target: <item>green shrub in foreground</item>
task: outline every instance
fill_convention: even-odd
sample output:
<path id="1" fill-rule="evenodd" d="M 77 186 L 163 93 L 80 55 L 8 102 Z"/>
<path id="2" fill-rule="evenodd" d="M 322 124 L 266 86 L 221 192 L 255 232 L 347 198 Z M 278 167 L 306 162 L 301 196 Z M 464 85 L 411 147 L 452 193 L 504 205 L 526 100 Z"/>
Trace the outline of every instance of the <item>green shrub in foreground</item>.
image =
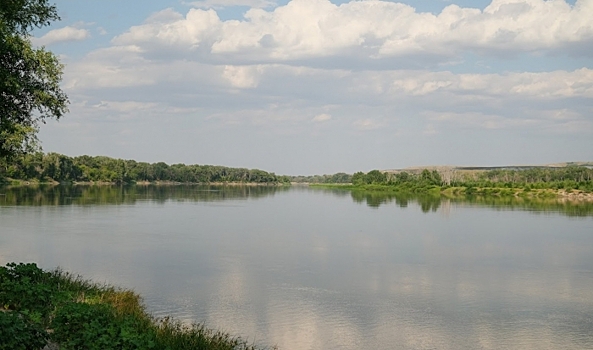
<path id="1" fill-rule="evenodd" d="M 23 350 L 40 349 L 47 344 L 48 335 L 45 330 L 37 324 L 27 321 L 26 317 L 16 312 L 10 312 L 0 311 L 0 350 Z"/>
<path id="2" fill-rule="evenodd" d="M 30 314 L 36 314 L 43 317 L 47 316 L 51 308 L 51 301 L 52 291 L 47 283 L 50 274 L 45 273 L 34 264 L 19 264 L 9 263 L 6 268 L 0 266 L 0 306 L 6 309 L 23 312 Z"/>
<path id="3" fill-rule="evenodd" d="M 106 304 L 68 303 L 57 310 L 51 324 L 53 330 L 52 339 L 61 345 L 62 349 L 86 349 L 90 350 L 113 349 L 131 350 L 136 349 L 155 349 L 155 334 L 148 329 L 140 329 L 140 323 L 132 316 L 118 317 L 113 307 Z"/>

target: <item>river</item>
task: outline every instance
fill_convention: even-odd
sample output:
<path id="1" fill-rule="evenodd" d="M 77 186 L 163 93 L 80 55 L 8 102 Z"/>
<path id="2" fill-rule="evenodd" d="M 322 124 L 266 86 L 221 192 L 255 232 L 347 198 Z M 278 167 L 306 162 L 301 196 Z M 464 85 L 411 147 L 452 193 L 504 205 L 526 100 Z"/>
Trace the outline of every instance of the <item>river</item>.
<path id="1" fill-rule="evenodd" d="M 132 289 L 143 295 L 148 310 L 159 318 L 169 315 L 187 322 L 204 322 L 208 327 L 223 330 L 261 345 L 276 345 L 282 350 L 347 349 L 593 349 L 593 203 L 486 198 L 453 199 L 342 192 L 304 187 L 137 186 L 121 187 L 56 186 L 0 188 L 0 262 L 37 262 L 44 270 L 59 267 L 97 281 Z"/>

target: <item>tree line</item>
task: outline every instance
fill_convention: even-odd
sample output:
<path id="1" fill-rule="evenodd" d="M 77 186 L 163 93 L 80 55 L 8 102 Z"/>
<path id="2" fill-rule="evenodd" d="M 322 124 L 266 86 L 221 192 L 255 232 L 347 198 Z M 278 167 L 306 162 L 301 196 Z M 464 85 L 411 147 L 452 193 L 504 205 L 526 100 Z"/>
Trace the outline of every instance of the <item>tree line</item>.
<path id="1" fill-rule="evenodd" d="M 339 184 L 337 183 L 347 184 L 352 182 L 352 176 L 353 175 L 341 172 L 334 174 L 330 175 L 326 174 L 322 175 L 315 175 L 305 176 L 301 175 L 295 176 L 289 176 L 290 181 L 296 183 L 301 183 L 324 184 Z"/>
<path id="2" fill-rule="evenodd" d="M 500 169 L 481 171 L 462 172 L 451 179 L 444 180 L 442 174 L 436 170 L 430 171 L 426 169 L 416 173 L 408 172 L 389 173 L 373 170 L 367 173 L 358 172 L 352 175 L 352 184 L 359 187 L 373 185 L 391 186 L 415 192 L 419 192 L 432 188 L 464 187 L 469 188 L 521 188 L 525 190 L 540 189 L 553 189 L 580 190 L 593 193 L 593 168 L 573 165 L 564 167 L 546 167 L 523 169 Z"/>
<path id="3" fill-rule="evenodd" d="M 38 152 L 18 156 L 9 161 L 0 159 L 0 176 L 18 180 L 28 180 L 70 182 L 101 182 L 120 183 L 151 182 L 164 181 L 169 182 L 192 183 L 235 182 L 252 183 L 285 183 L 290 181 L 287 177 L 257 169 L 235 168 L 210 165 L 193 165 L 177 164 L 169 165 L 163 162 L 154 163 L 140 162 L 132 160 L 116 159 L 104 156 L 91 156 L 87 155 L 72 157 L 56 153 L 46 153 Z"/>

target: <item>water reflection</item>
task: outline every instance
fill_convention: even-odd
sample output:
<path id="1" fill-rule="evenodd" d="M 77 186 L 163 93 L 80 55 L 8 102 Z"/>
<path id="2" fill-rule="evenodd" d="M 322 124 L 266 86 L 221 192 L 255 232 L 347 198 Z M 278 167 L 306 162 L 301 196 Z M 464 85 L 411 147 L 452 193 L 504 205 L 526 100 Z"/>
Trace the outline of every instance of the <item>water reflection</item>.
<path id="1" fill-rule="evenodd" d="M 582 217 L 593 216 L 593 202 L 581 201 L 571 201 L 559 198 L 527 198 L 511 196 L 463 196 L 452 198 L 446 197 L 439 195 L 422 195 L 406 193 L 383 192 L 377 191 L 351 191 L 336 189 L 314 189 L 316 190 L 334 194 L 339 197 L 349 194 L 356 203 L 363 203 L 372 208 L 378 208 L 383 205 L 389 205 L 394 204 L 402 208 L 406 208 L 412 203 L 417 204 L 424 213 L 444 211 L 450 210 L 452 205 L 456 206 L 460 205 L 486 207 L 498 210 L 518 210 L 535 212 L 540 213 L 560 213 L 572 217 Z"/>
<path id="2" fill-rule="evenodd" d="M 59 205 L 104 205 L 135 204 L 141 201 L 150 200 L 161 204 L 169 200 L 182 201 L 205 202 L 262 198 L 288 191 L 325 193 L 341 198 L 350 196 L 354 202 L 367 205 L 372 208 L 394 204 L 401 208 L 416 206 L 424 213 L 440 213 L 447 215 L 452 207 L 461 206 L 487 207 L 497 210 L 518 210 L 539 213 L 558 213 L 571 217 L 584 217 L 593 216 L 593 202 L 579 201 L 570 201 L 554 198 L 526 198 L 510 196 L 464 196 L 452 198 L 436 195 L 419 195 L 415 194 L 372 191 L 351 191 L 336 189 L 321 189 L 302 186 L 289 187 L 277 186 L 215 186 L 193 185 L 154 185 L 106 186 L 88 186 L 84 185 L 68 186 L 42 185 L 38 186 L 17 186 L 0 188 L 0 206 L 15 206 L 19 205 L 32 206 Z"/>
<path id="3" fill-rule="evenodd" d="M 39 186 L 17 186 L 0 188 L 0 205 L 9 206 L 21 205 L 30 206 L 65 205 L 104 205 L 135 204 L 140 201 L 147 200 L 163 203 L 169 200 L 183 201 L 208 202 L 238 199 L 257 198 L 272 196 L 278 192 L 288 190 L 288 187 L 276 186 L 242 186 L 164 185 L 97 186 L 77 185 L 41 185 Z"/>

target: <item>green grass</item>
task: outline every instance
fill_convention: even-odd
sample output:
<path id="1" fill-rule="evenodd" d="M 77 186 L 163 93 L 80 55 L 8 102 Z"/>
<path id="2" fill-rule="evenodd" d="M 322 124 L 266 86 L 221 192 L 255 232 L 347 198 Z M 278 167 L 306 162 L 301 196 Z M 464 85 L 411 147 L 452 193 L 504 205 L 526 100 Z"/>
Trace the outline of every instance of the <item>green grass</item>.
<path id="1" fill-rule="evenodd" d="M 10 263 L 0 269 L 0 350 L 22 350 L 40 349 L 50 342 L 59 345 L 60 349 L 124 349 L 128 350 L 137 349 L 182 350 L 186 349 L 217 350 L 255 350 L 259 348 L 227 333 L 207 329 L 203 324 L 187 325 L 169 318 L 156 319 L 149 315 L 142 304 L 141 297 L 132 291 L 94 283 L 61 270 L 47 272 L 38 268 L 36 264 L 20 264 Z"/>

